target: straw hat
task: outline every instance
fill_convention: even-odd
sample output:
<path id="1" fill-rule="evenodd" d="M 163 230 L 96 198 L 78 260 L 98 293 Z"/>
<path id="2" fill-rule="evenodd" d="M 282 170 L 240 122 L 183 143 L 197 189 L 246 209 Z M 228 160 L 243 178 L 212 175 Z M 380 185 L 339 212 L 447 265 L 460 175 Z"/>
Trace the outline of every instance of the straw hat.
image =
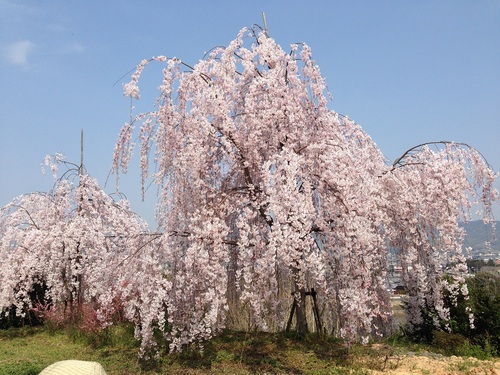
<path id="1" fill-rule="evenodd" d="M 54 363 L 45 368 L 39 375 L 107 375 L 104 369 L 99 363 L 95 362 L 75 360 L 67 360 Z"/>

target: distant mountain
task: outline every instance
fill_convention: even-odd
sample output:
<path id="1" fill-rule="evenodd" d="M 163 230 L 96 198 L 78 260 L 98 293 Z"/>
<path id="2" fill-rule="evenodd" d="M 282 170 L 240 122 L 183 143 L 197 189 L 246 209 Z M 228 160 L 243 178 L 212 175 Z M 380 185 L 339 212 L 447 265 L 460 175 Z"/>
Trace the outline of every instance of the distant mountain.
<path id="1" fill-rule="evenodd" d="M 460 223 L 460 226 L 464 227 L 466 231 L 466 236 L 464 242 L 464 250 L 468 247 L 472 247 L 472 252 L 470 256 L 474 258 L 486 259 L 495 258 L 500 258 L 500 222 L 496 220 L 496 233 L 493 233 L 492 224 L 486 224 L 481 220 L 477 220 L 475 221 L 471 221 L 467 223 Z M 492 254 L 487 248 L 485 244 L 489 240 L 492 250 Z"/>

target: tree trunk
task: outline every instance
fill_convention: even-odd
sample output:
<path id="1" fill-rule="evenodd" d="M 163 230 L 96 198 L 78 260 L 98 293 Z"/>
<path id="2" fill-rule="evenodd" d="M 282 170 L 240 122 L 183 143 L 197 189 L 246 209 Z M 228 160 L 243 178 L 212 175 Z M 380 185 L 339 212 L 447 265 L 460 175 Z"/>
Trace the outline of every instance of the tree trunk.
<path id="1" fill-rule="evenodd" d="M 306 292 L 303 286 L 299 288 L 296 284 L 295 292 L 294 296 L 296 304 L 296 329 L 299 335 L 306 335 L 309 331 L 307 322 L 306 309 Z M 300 300 L 298 300 L 297 296 L 300 296 Z"/>

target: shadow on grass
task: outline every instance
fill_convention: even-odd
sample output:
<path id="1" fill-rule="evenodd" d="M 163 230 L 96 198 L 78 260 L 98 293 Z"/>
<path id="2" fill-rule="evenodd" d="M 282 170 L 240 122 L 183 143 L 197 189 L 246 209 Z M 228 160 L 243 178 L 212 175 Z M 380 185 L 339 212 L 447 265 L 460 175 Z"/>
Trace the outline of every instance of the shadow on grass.
<path id="1" fill-rule="evenodd" d="M 36 327 L 28 326 L 24 326 L 22 327 L 12 327 L 5 329 L 0 329 L 0 338 L 11 339 L 15 338 L 32 336 L 37 334 L 41 332 L 46 332 L 43 326 L 34 326 Z"/>
<path id="2" fill-rule="evenodd" d="M 299 374 L 304 373 L 303 369 L 318 365 L 324 368 L 333 368 L 346 365 L 349 360 L 349 350 L 338 340 L 319 338 L 313 335 L 301 337 L 293 333 L 253 333 L 228 331 L 204 344 L 204 350 L 200 352 L 199 347 L 194 346 L 180 353 L 172 353 L 157 360 L 151 360 L 143 363 L 143 369 L 149 371 L 159 370 L 164 365 L 181 367 L 205 371 L 210 371 L 216 369 L 233 369 L 234 371 L 256 373 L 276 373 Z"/>

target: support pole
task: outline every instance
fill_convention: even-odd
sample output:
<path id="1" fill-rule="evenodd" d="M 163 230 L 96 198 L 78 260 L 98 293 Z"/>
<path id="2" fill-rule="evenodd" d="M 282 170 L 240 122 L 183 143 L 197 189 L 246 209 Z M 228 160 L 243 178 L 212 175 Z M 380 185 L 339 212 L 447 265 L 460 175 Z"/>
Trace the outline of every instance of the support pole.
<path id="1" fill-rule="evenodd" d="M 264 26 L 264 30 L 266 37 L 269 37 L 267 23 L 265 12 L 262 12 L 263 22 Z"/>
<path id="2" fill-rule="evenodd" d="M 323 332 L 323 330 L 318 307 L 316 297 L 317 292 L 312 287 L 311 290 L 310 295 L 312 296 L 313 300 L 313 311 L 315 319 L 316 330 L 320 336 Z"/>
<path id="3" fill-rule="evenodd" d="M 294 299 L 290 314 L 287 324 L 286 328 L 286 332 L 288 332 L 290 331 L 293 318 L 297 304 L 296 299 L 295 301 L 295 297 Z"/>
<path id="4" fill-rule="evenodd" d="M 79 174 L 81 175 L 83 174 L 84 158 L 84 131 L 82 127 L 81 132 L 81 160 L 79 170 Z"/>

